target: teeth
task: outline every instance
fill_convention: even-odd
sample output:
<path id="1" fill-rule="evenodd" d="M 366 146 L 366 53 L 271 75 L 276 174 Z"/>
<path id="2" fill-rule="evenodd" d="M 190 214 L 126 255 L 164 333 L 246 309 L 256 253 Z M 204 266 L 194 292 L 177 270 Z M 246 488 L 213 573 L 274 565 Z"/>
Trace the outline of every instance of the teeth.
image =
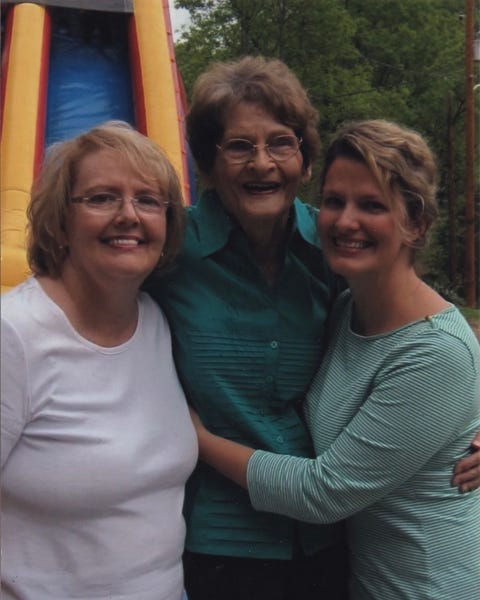
<path id="1" fill-rule="evenodd" d="M 254 190 L 262 191 L 266 191 L 275 189 L 279 186 L 278 185 L 271 183 L 264 183 L 266 184 L 258 183 L 254 183 L 249 184 L 246 184 L 245 187 L 249 190 L 256 191 Z"/>
<path id="2" fill-rule="evenodd" d="M 340 240 L 336 239 L 335 242 L 338 247 L 341 247 L 355 249 L 362 249 L 367 248 L 369 244 L 368 243 L 363 241 L 347 240 Z"/>
<path id="3" fill-rule="evenodd" d="M 139 240 L 128 238 L 113 238 L 115 239 L 110 239 L 108 243 L 111 245 L 126 246 L 136 246 L 140 244 Z"/>

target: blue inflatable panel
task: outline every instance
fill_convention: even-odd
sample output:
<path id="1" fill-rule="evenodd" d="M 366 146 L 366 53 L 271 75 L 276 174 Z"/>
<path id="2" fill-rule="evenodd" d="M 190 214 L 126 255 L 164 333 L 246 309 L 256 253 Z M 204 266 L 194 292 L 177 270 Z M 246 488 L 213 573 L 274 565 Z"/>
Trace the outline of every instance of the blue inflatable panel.
<path id="1" fill-rule="evenodd" d="M 134 124 L 134 113 L 127 44 L 118 43 L 105 45 L 93 35 L 87 39 L 64 30 L 53 31 L 51 42 L 45 140 L 46 145 L 73 137 L 104 121 L 118 119 Z"/>
<path id="2" fill-rule="evenodd" d="M 197 204 L 197 195 L 196 176 L 193 156 L 189 146 L 187 142 L 187 161 L 188 177 L 190 188 L 190 201 L 192 205 Z"/>

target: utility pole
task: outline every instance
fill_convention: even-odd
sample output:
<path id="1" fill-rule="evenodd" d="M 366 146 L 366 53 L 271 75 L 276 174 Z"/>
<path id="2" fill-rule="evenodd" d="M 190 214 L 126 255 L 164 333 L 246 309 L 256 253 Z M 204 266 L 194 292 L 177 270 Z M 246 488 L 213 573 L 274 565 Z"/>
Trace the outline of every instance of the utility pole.
<path id="1" fill-rule="evenodd" d="M 450 90 L 447 95 L 447 121 L 446 125 L 447 131 L 447 187 L 448 209 L 448 272 L 449 280 L 453 285 L 457 278 L 457 226 L 456 203 L 455 174 L 455 149 L 454 126 L 453 103 L 453 94 Z"/>
<path id="2" fill-rule="evenodd" d="M 475 125 L 474 100 L 474 0 L 466 0 L 465 59 L 465 72 L 466 76 L 465 85 L 466 129 L 466 180 L 465 209 L 466 231 L 465 266 L 465 273 L 464 278 L 467 306 L 474 308 L 476 304 L 475 250 L 475 209 L 474 156 L 475 152 L 474 135 Z"/>

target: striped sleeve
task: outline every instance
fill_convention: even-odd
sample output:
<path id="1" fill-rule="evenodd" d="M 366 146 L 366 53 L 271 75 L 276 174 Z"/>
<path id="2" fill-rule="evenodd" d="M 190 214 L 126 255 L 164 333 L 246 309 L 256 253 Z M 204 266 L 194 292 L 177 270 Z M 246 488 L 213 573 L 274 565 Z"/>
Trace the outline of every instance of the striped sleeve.
<path id="1" fill-rule="evenodd" d="M 315 459 L 307 459 L 276 455 L 261 451 L 255 452 L 249 462 L 247 475 L 249 494 L 255 509 L 283 514 L 306 522 L 325 523 L 341 520 L 376 502 L 397 488 L 420 471 L 433 455 L 456 440 L 464 438 L 465 450 L 479 425 L 478 414 L 478 366 L 472 365 L 472 353 L 462 341 L 441 331 L 434 331 L 419 339 L 412 340 L 393 353 L 388 365 L 375 375 L 370 393 L 353 417 L 330 447 Z"/>

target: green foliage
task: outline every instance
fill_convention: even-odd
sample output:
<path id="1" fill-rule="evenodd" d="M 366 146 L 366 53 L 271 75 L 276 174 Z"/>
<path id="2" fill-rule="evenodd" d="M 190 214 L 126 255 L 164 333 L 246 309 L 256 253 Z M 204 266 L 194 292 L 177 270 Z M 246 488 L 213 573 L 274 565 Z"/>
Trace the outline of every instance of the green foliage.
<path id="1" fill-rule="evenodd" d="M 448 192 L 461 199 L 465 194 L 465 107 L 464 42 L 465 38 L 464 3 L 455 0 L 277 0 L 176 0 L 176 6 L 190 10 L 191 24 L 176 46 L 177 60 L 189 95 L 196 78 L 211 61 L 234 59 L 246 54 L 259 54 L 284 60 L 300 77 L 320 115 L 320 134 L 325 144 L 341 121 L 360 118 L 388 118 L 417 129 L 426 136 L 438 158 L 440 178 L 439 195 L 442 213 L 446 212 Z M 429 273 L 440 282 L 462 291 L 456 282 L 447 277 L 449 220 L 443 215 L 428 257 Z M 464 232 L 462 220 L 464 202 L 457 202 L 456 214 L 460 266 L 464 258 L 461 249 Z M 315 188 L 310 186 L 303 190 L 305 200 L 315 202 Z"/>
<path id="2" fill-rule="evenodd" d="M 477 309 L 461 306 L 460 309 L 462 313 L 465 317 L 468 320 L 472 322 L 476 322 L 478 327 L 480 327 L 480 309 Z"/>

